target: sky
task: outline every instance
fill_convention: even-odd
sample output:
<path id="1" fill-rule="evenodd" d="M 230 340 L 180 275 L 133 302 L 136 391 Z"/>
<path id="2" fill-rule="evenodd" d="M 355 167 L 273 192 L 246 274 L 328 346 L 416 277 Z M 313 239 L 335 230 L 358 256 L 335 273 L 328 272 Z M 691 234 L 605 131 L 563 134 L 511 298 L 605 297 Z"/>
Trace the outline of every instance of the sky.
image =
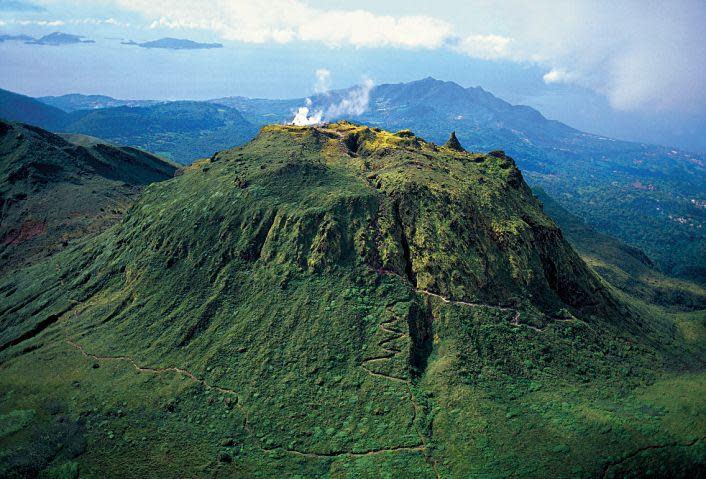
<path id="1" fill-rule="evenodd" d="M 408 81 L 430 76 L 468 86 L 480 86 L 509 101 L 534 106 L 547 116 L 585 130 L 615 137 L 677 146 L 706 152 L 706 3 L 702 0 L 639 1 L 467 0 L 400 0 L 343 2 L 338 0 L 0 0 L 0 34 L 42 36 L 56 31 L 83 36 L 94 42 L 58 46 L 26 44 L 20 41 L 0 41 L 0 87 L 34 96 L 77 92 L 140 99 L 201 99 L 237 95 L 272 98 L 304 97 L 314 91 L 317 69 L 331 71 L 330 85 L 337 89 L 370 79 L 377 84 Z M 208 43 L 221 42 L 223 49 L 177 51 L 122 45 L 127 40 L 142 42 L 170 36 Z"/>

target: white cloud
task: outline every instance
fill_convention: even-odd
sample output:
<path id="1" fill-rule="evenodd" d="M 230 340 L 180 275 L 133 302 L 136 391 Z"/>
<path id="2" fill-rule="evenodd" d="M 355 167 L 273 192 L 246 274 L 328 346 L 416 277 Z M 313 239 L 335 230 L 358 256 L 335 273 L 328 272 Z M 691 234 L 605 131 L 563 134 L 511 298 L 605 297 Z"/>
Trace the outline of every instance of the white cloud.
<path id="1" fill-rule="evenodd" d="M 487 15 L 475 22 L 471 16 L 467 28 L 482 28 L 490 14 L 498 31 L 512 32 L 513 41 L 507 45 L 507 58 L 539 64 L 548 68 L 543 80 L 548 83 L 573 83 L 604 94 L 614 108 L 621 110 L 650 110 L 697 111 L 706 107 L 706 56 L 703 52 L 706 44 L 706 3 L 702 0 L 672 0 L 666 2 L 635 0 L 577 0 L 570 2 L 555 0 L 530 1 L 524 0 L 507 0 L 498 4 L 484 0 L 469 0 L 469 7 Z"/>
<path id="2" fill-rule="evenodd" d="M 294 29 L 298 39 L 306 41 L 319 41 L 333 46 L 346 45 L 352 45 L 358 47 L 384 47 L 388 46 L 410 48 L 439 48 L 453 32 L 449 24 L 440 20 L 424 16 L 406 16 L 397 18 L 389 16 L 378 16 L 370 12 L 362 10 L 350 11 L 321 11 L 311 10 Z"/>
<path id="3" fill-rule="evenodd" d="M 9 23 L 24 26 L 34 25 L 41 26 L 48 26 L 52 27 L 57 26 L 65 26 L 66 22 L 59 20 L 10 20 Z"/>
<path id="4" fill-rule="evenodd" d="M 131 24 L 119 21 L 112 17 L 110 18 L 88 18 L 69 20 L 67 23 L 77 25 L 110 25 L 124 27 L 129 27 Z"/>
<path id="5" fill-rule="evenodd" d="M 487 59 L 509 58 L 511 54 L 509 47 L 512 41 L 511 38 L 498 35 L 491 35 L 471 35 L 461 39 L 457 43 L 454 48 L 457 51 L 476 58 Z"/>
<path id="6" fill-rule="evenodd" d="M 439 48 L 453 35 L 453 28 L 449 23 L 429 16 L 403 16 L 397 17 L 375 14 L 365 10 L 324 10 L 311 7 L 299 0 L 271 0 L 267 2 L 256 2 L 245 0 L 213 0 L 207 3 L 190 0 L 175 2 L 168 0 L 114 0 L 121 6 L 140 13 L 150 20 L 151 28 L 204 29 L 215 31 L 227 40 L 260 43 L 271 41 L 285 43 L 296 40 L 322 42 L 330 46 L 351 45 L 359 47 Z"/>
<path id="7" fill-rule="evenodd" d="M 316 70 L 316 74 L 317 80 L 314 91 L 317 93 L 323 93 L 329 91 L 331 88 L 331 84 L 330 80 L 331 76 L 331 73 L 328 69 L 322 68 Z"/>
<path id="8" fill-rule="evenodd" d="M 0 25 L 13 24 L 23 26 L 29 26 L 33 25 L 38 26 L 55 27 L 69 25 L 110 25 L 124 27 L 129 27 L 130 24 L 119 21 L 113 18 L 79 18 L 81 19 L 59 20 L 33 19 L 32 20 L 24 19 L 13 19 L 5 21 L 1 21 Z"/>
<path id="9" fill-rule="evenodd" d="M 550 71 L 543 75 L 543 81 L 547 84 L 554 84 L 569 83 L 575 80 L 575 75 L 565 69 L 561 68 L 552 68 Z"/>

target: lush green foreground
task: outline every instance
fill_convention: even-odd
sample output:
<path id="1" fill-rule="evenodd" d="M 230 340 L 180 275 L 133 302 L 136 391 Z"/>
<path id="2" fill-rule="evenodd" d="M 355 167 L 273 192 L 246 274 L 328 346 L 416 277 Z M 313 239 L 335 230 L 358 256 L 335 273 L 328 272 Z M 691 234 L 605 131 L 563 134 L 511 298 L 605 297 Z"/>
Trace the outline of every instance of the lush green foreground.
<path id="1" fill-rule="evenodd" d="M 393 134 L 343 123 L 320 128 L 266 127 L 252 143 L 196 164 L 172 180 L 150 185 L 118 225 L 39 264 L 5 277 L 0 283 L 0 477 L 215 477 L 456 478 L 479 477 L 694 477 L 706 472 L 705 314 L 698 312 L 669 312 L 616 291 L 586 266 L 543 212 L 512 161 L 499 151 L 483 156 L 429 144 L 405 131 Z"/>

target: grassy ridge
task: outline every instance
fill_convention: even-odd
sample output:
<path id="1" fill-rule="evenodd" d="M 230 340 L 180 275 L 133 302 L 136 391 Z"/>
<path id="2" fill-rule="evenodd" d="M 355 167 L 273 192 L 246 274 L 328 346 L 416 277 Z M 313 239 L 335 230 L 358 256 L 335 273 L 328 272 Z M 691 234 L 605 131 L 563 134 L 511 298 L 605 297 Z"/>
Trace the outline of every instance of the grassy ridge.
<path id="1" fill-rule="evenodd" d="M 68 140 L 35 127 L 0 121 L 0 244 L 1 272 L 29 264 L 63 249 L 70 243 L 101 231 L 118 221 L 146 184 L 170 178 L 176 170 L 176 166 L 150 154 L 133 148 L 118 147 L 99 140 L 75 135 Z"/>

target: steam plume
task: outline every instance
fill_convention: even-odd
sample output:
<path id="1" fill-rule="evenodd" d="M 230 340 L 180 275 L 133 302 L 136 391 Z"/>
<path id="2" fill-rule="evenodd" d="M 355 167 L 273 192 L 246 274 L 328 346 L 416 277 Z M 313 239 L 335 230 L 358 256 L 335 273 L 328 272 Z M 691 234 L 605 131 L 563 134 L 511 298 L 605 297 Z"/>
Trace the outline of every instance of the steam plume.
<path id="1" fill-rule="evenodd" d="M 330 72 L 324 68 L 316 71 L 317 80 L 315 91 L 320 94 L 317 99 L 317 103 L 323 103 L 327 105 L 318 105 L 314 109 L 312 98 L 305 99 L 305 105 L 298 108 L 290 124 L 305 126 L 318 124 L 348 115 L 355 116 L 361 115 L 368 110 L 371 90 L 374 86 L 374 82 L 366 77 L 362 84 L 347 91 L 345 95 L 337 101 L 332 101 L 332 96 L 328 89 L 330 85 Z"/>

